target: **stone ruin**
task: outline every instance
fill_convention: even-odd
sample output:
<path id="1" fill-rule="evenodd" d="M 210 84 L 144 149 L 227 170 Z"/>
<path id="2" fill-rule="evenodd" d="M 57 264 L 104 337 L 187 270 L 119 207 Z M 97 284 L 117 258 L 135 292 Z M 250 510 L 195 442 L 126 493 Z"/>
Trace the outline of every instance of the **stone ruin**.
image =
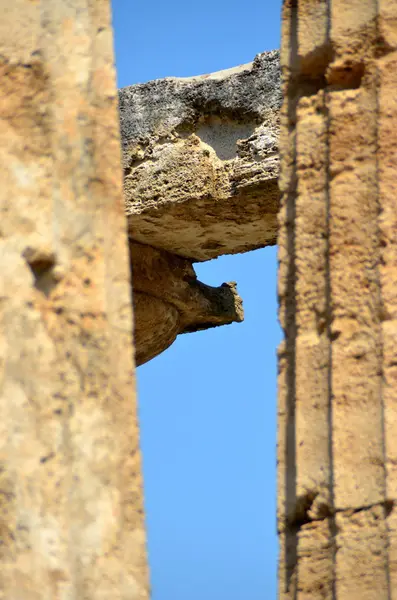
<path id="1" fill-rule="evenodd" d="M 124 175 L 124 190 L 133 274 L 136 360 L 138 365 L 149 360 L 169 346 L 177 335 L 243 320 L 242 302 L 236 291 L 235 283 L 224 283 L 216 289 L 197 281 L 192 263 L 216 258 L 221 255 L 245 252 L 276 243 L 279 202 L 278 178 L 279 170 L 278 148 L 279 116 L 281 102 L 279 53 L 275 51 L 258 55 L 253 63 L 209 75 L 183 79 L 169 78 L 123 88 L 119 93 L 119 103 Z"/>
<path id="2" fill-rule="evenodd" d="M 1 250 L 0 305 L 0 600 L 21 600 L 148 600 L 149 594 L 138 428 L 135 403 L 130 262 L 133 272 L 137 362 L 146 362 L 169 346 L 178 334 L 242 320 L 241 301 L 232 282 L 214 288 L 197 281 L 192 263 L 278 243 L 280 318 L 286 337 L 279 349 L 278 460 L 279 600 L 391 600 L 397 592 L 397 407 L 397 204 L 395 199 L 397 163 L 397 2 L 386 0 L 283 1 L 281 60 L 283 102 L 280 106 L 278 53 L 264 53 L 248 65 L 217 74 L 186 79 L 172 78 L 115 91 L 109 0 L 54 2 L 50 0 L 2 0 L 0 103 Z M 124 198 L 119 134 L 118 99 L 120 106 L 124 177 Z"/>

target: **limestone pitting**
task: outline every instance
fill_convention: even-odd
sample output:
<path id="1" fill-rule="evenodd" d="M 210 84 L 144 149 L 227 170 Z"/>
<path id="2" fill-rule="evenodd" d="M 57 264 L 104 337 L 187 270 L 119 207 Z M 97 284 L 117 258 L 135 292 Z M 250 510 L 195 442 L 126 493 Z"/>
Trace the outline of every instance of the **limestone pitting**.
<path id="1" fill-rule="evenodd" d="M 258 55 L 253 63 L 214 74 L 184 79 L 170 78 L 123 88 L 119 93 L 120 118 L 125 176 L 124 185 L 130 238 L 196 261 L 207 260 L 221 255 L 243 252 L 275 243 L 277 234 L 278 186 L 278 143 L 279 109 L 281 103 L 279 53 L 274 51 Z"/>
<path id="2" fill-rule="evenodd" d="M 277 181 L 279 172 L 278 151 L 279 108 L 281 103 L 279 53 L 275 51 L 258 55 L 252 63 L 213 74 L 183 79 L 169 78 L 128 87 L 118 91 L 123 154 L 125 203 L 132 254 L 133 281 L 135 296 L 136 338 L 138 365 L 153 357 L 170 345 L 177 334 L 242 320 L 241 301 L 234 287 L 226 284 L 207 293 L 209 288 L 199 282 L 194 283 L 195 301 L 184 304 L 182 314 L 175 294 L 171 303 L 161 303 L 163 293 L 172 280 L 164 287 L 165 272 L 171 273 L 170 269 L 164 269 L 164 277 L 158 277 L 159 269 L 153 271 L 152 280 L 158 279 L 158 288 L 147 291 L 149 255 L 157 250 L 172 263 L 176 258 L 190 269 L 190 295 L 195 278 L 192 263 L 211 259 L 221 255 L 244 252 L 276 243 L 279 194 Z M 182 281 L 174 289 L 187 289 L 187 283 Z M 145 276 L 139 264 L 146 260 Z"/>
<path id="3" fill-rule="evenodd" d="M 147 144 L 154 138 L 168 137 L 181 131 L 193 131 L 209 117 L 227 118 L 236 123 L 254 123 L 258 125 L 264 122 L 267 118 L 272 121 L 279 110 L 281 102 L 279 52 L 273 51 L 259 54 L 252 63 L 211 74 L 187 78 L 171 77 L 123 88 L 119 92 L 120 123 L 122 140 L 124 168 L 128 168 L 133 157 L 131 147 L 138 143 Z"/>

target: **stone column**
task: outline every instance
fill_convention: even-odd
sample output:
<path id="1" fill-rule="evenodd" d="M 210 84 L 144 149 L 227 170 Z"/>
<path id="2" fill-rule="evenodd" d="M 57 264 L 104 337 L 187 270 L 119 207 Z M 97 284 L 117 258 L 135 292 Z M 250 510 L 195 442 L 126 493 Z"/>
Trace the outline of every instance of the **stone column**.
<path id="1" fill-rule="evenodd" d="M 282 61 L 284 101 L 282 111 L 281 155 L 280 270 L 279 276 L 280 318 L 286 336 L 279 353 L 279 527 L 280 534 L 279 599 L 388 600 L 397 593 L 397 317 L 397 98 L 397 3 L 386 0 L 284 0 L 282 23 Z"/>
<path id="2" fill-rule="evenodd" d="M 125 221 L 122 198 L 122 179 L 109 0 L 40 0 L 0 0 L 0 184 L 0 257 L 0 598 L 7 600 L 105 600 L 147 600 L 148 593 L 140 461 L 134 378 L 130 284 Z"/>

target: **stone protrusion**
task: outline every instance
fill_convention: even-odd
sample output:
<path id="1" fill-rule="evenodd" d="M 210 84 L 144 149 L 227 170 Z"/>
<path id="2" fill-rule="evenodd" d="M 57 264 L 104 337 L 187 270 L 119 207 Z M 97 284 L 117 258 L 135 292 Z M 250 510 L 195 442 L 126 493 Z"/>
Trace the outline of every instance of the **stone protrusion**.
<path id="1" fill-rule="evenodd" d="M 243 320 L 242 302 L 233 283 L 223 284 L 219 287 L 208 286 L 198 281 L 191 261 L 148 246 L 133 242 L 129 244 L 132 267 L 135 326 L 136 364 L 140 365 L 152 359 L 171 345 L 178 334 L 196 331 Z"/>
<path id="2" fill-rule="evenodd" d="M 242 320 L 241 301 L 232 285 L 212 288 L 196 281 L 191 263 L 212 259 L 224 254 L 240 253 L 276 243 L 279 200 L 278 179 L 278 140 L 280 96 L 279 53 L 275 51 L 258 55 L 252 63 L 217 73 L 184 79 L 170 78 L 127 87 L 119 91 L 119 101 L 124 170 L 124 187 L 129 236 L 131 241 L 135 302 L 135 325 L 138 365 L 150 359 L 171 344 L 177 334 Z M 190 274 L 173 286 L 170 299 L 170 283 L 161 287 L 160 282 L 170 275 L 170 265 L 178 265 L 169 280 L 184 267 Z M 158 264 L 150 276 L 146 261 L 149 256 L 156 256 L 155 249 L 164 262 L 164 274 Z"/>

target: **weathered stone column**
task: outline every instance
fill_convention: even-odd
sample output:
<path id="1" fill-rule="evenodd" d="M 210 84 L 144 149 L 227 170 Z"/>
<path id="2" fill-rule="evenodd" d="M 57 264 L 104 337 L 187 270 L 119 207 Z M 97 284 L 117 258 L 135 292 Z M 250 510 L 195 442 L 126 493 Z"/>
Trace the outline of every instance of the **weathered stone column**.
<path id="1" fill-rule="evenodd" d="M 133 369 L 131 306 L 127 244 L 122 198 L 122 181 L 109 0 L 40 0 L 1 0 L 0 39 L 0 210 L 0 382 L 0 598 L 7 600 L 86 600 L 102 599 L 145 600 L 148 596 L 140 464 Z"/>
<path id="2" fill-rule="evenodd" d="M 397 593 L 397 517 L 395 503 L 397 496 L 397 177 L 397 3 L 384 0 L 314 0 L 285 0 L 283 10 L 282 61 L 284 96 L 280 150 L 281 154 L 280 273 L 279 277 L 280 315 L 286 338 L 280 350 L 279 417 L 279 461 L 280 599 L 387 600 Z"/>

